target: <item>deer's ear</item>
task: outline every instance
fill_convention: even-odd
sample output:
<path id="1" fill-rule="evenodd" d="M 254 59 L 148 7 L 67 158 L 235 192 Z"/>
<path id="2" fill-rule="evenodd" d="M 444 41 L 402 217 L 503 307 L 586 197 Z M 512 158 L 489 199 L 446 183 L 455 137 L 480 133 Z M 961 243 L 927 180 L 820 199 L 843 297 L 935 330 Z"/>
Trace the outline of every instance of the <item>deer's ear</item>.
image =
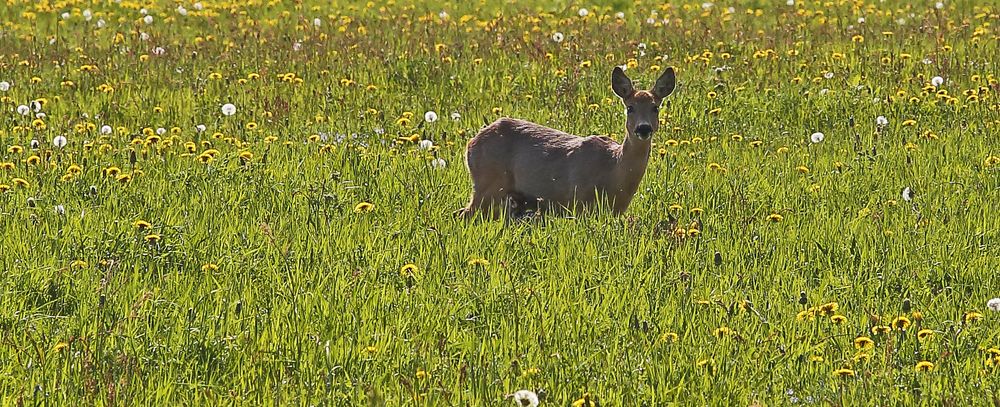
<path id="1" fill-rule="evenodd" d="M 650 92 L 657 98 L 662 99 L 671 94 L 675 87 L 675 74 L 672 67 L 667 67 L 666 69 L 657 80 Z"/>
<path id="2" fill-rule="evenodd" d="M 633 95 L 635 91 L 632 82 L 625 74 L 623 70 L 619 67 L 615 67 L 612 73 L 611 80 L 612 89 L 616 95 L 623 99 L 627 99 Z"/>

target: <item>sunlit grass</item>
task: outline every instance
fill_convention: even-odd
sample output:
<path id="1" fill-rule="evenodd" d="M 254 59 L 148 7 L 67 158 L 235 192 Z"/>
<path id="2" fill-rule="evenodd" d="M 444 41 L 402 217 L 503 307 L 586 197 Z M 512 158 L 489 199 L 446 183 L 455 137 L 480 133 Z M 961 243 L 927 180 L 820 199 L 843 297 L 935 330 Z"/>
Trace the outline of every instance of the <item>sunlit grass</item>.
<path id="1" fill-rule="evenodd" d="M 544 405 L 700 405 L 905 403 L 979 405 L 997 401 L 1000 325 L 986 301 L 1000 296 L 1000 221 L 995 215 L 1000 192 L 997 7 L 971 2 L 797 2 L 760 9 L 757 2 L 701 3 L 612 2 L 607 5 L 522 0 L 510 6 L 423 2 L 71 2 L 64 5 L 11 0 L 0 11 L 0 264 L 2 268 L 0 390 L 9 404 L 161 404 L 512 405 L 514 392 L 530 389 Z M 465 143 L 481 126 L 503 116 L 519 117 L 578 134 L 624 135 L 622 107 L 610 88 L 610 71 L 621 64 L 639 86 L 649 87 L 664 66 L 676 67 L 679 86 L 664 106 L 649 168 L 627 214 L 520 222 L 458 221 L 451 214 L 467 202 L 471 187 L 463 159 Z"/>

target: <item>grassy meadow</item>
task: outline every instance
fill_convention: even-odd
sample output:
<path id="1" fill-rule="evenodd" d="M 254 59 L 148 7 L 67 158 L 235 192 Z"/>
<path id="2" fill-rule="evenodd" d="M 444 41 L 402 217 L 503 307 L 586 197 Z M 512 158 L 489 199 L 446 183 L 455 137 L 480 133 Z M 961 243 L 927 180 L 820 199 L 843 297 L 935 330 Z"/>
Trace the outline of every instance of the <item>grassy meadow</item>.
<path id="1" fill-rule="evenodd" d="M 997 405 L 1000 401 L 1000 316 L 987 302 L 1000 295 L 1000 44 L 1000 7 L 977 1 L 746 1 L 692 2 L 444 1 L 49 1 L 5 0 L 0 11 L 0 389 L 3 405 L 317 405 L 510 406 L 517 390 L 534 391 L 543 406 L 773 405 Z M 483 125 L 503 116 L 522 118 L 576 134 L 624 137 L 624 109 L 609 85 L 615 65 L 646 89 L 666 66 L 675 67 L 679 86 L 663 105 L 648 170 L 627 213 L 517 221 L 458 221 L 451 214 L 468 202 L 471 185 L 463 159 L 465 144 Z"/>

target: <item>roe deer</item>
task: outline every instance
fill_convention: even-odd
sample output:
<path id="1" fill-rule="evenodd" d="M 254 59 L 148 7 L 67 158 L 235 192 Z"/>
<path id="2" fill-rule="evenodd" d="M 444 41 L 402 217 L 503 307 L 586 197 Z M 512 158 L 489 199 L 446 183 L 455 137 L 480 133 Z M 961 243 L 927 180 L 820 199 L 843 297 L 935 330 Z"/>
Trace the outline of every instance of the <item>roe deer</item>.
<path id="1" fill-rule="evenodd" d="M 606 136 L 579 137 L 537 124 L 510 118 L 501 118 L 484 128 L 467 143 L 466 162 L 472 181 L 473 191 L 469 204 L 457 213 L 469 219 L 480 209 L 487 210 L 492 217 L 498 217 L 512 199 L 518 203 L 544 202 L 547 207 L 577 208 L 586 209 L 600 198 L 616 215 L 623 213 L 628 207 L 646 170 L 651 150 L 651 137 L 659 128 L 658 111 L 662 100 L 672 92 L 675 86 L 675 73 L 669 66 L 649 91 L 637 90 L 621 68 L 616 67 L 611 76 L 612 89 L 626 107 L 626 137 L 621 145 Z"/>

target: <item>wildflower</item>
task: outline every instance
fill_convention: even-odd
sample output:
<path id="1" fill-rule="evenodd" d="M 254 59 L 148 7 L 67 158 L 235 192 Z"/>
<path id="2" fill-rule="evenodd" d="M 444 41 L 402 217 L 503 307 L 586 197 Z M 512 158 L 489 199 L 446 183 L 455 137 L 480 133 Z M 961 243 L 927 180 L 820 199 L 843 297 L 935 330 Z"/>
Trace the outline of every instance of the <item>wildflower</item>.
<path id="1" fill-rule="evenodd" d="M 412 278 L 416 275 L 419 270 L 415 264 L 409 263 L 401 267 L 400 272 L 401 277 L 406 278 Z"/>
<path id="2" fill-rule="evenodd" d="M 799 172 L 805 174 L 809 173 L 809 168 L 806 166 L 799 166 L 795 168 Z"/>
<path id="3" fill-rule="evenodd" d="M 584 393 L 581 398 L 574 401 L 571 405 L 573 407 L 596 407 L 597 405 L 591 398 L 590 393 Z"/>
<path id="4" fill-rule="evenodd" d="M 839 308 L 839 304 L 836 302 L 830 302 L 820 306 L 819 309 L 822 315 L 831 315 L 835 313 Z"/>
<path id="5" fill-rule="evenodd" d="M 981 319 L 982 319 L 983 315 L 979 313 L 974 311 L 971 311 L 966 313 L 963 317 L 963 321 L 967 324 L 969 324 L 977 322 Z"/>
<path id="6" fill-rule="evenodd" d="M 424 115 L 424 120 L 429 123 L 431 123 L 437 121 L 438 117 L 437 113 L 433 111 L 427 111 Z"/>
<path id="7" fill-rule="evenodd" d="M 20 105 L 15 109 L 17 113 L 23 115 L 27 115 L 30 113 L 30 109 L 28 106 L 24 105 Z"/>
<path id="8" fill-rule="evenodd" d="M 374 205 L 372 203 L 366 202 L 359 202 L 354 208 L 354 212 L 357 213 L 366 213 L 370 212 L 374 209 Z"/>
<path id="9" fill-rule="evenodd" d="M 823 141 L 825 137 L 825 135 L 821 132 L 814 132 L 810 137 L 811 142 L 815 144 L 817 144 Z"/>
<path id="10" fill-rule="evenodd" d="M 853 342 L 854 346 L 859 349 L 864 349 L 874 346 L 874 341 L 870 338 L 865 336 L 861 336 L 856 338 Z"/>
<path id="11" fill-rule="evenodd" d="M 881 115 L 876 118 L 876 125 L 879 127 L 883 127 L 888 125 L 888 121 L 886 117 Z"/>
<path id="12" fill-rule="evenodd" d="M 249 122 L 245 125 L 245 127 L 246 129 L 251 131 L 257 129 L 258 126 L 256 122 L 251 122 L 253 121 Z"/>
<path id="13" fill-rule="evenodd" d="M 461 114 L 457 112 L 452 112 L 450 116 L 450 118 L 454 121 L 459 121 L 461 118 Z"/>
<path id="14" fill-rule="evenodd" d="M 60 135 L 55 137 L 52 142 L 55 147 L 60 148 L 64 147 L 67 143 L 67 138 L 64 136 Z"/>
<path id="15" fill-rule="evenodd" d="M 932 362 L 928 361 L 921 361 L 916 364 L 915 369 L 916 371 L 921 372 L 929 372 L 933 370 L 935 366 Z"/>
<path id="16" fill-rule="evenodd" d="M 923 341 L 930 338 L 934 335 L 934 331 L 930 329 L 923 329 L 919 331 L 918 330 L 917 336 L 919 340 Z"/>
<path id="17" fill-rule="evenodd" d="M 891 329 L 889 326 L 878 325 L 880 326 L 875 326 L 871 328 L 872 333 L 878 335 L 890 333 Z"/>
<path id="18" fill-rule="evenodd" d="M 19 187 L 26 188 L 30 187 L 30 183 L 26 180 L 22 178 L 13 178 L 11 181 L 14 185 Z"/>
<path id="19" fill-rule="evenodd" d="M 767 217 L 767 220 L 772 221 L 770 222 L 776 223 L 780 222 L 783 220 L 783 216 L 779 214 L 775 213 L 773 213 Z"/>
<path id="20" fill-rule="evenodd" d="M 467 264 L 470 266 L 477 266 L 484 267 L 489 265 L 490 263 L 486 259 L 480 258 L 473 258 L 475 259 L 470 259 Z"/>
<path id="21" fill-rule="evenodd" d="M 151 228 L 152 226 L 149 222 L 142 220 L 136 220 L 133 224 L 134 227 L 140 230 L 143 230 Z"/>
<path id="22" fill-rule="evenodd" d="M 219 266 L 215 264 L 211 263 L 206 263 L 208 264 L 204 264 L 201 268 L 202 272 L 214 272 L 218 270 Z"/>
<path id="23" fill-rule="evenodd" d="M 847 319 L 845 316 L 841 315 L 835 315 L 831 317 L 831 322 L 837 325 L 843 324 Z"/>
<path id="24" fill-rule="evenodd" d="M 556 32 L 552 34 L 551 38 L 554 42 L 559 43 L 561 43 L 564 39 L 564 35 L 560 32 Z"/>
<path id="25" fill-rule="evenodd" d="M 423 369 L 422 368 L 418 368 L 415 375 L 417 379 L 422 380 L 426 379 L 430 377 L 430 374 Z"/>
<path id="26" fill-rule="evenodd" d="M 227 104 L 222 105 L 221 110 L 222 113 L 227 116 L 231 116 L 235 114 L 236 112 L 236 108 L 233 104 L 229 103 L 225 103 Z"/>
<path id="27" fill-rule="evenodd" d="M 144 237 L 145 238 L 143 239 L 150 243 L 155 243 L 160 241 L 161 239 L 160 235 L 156 234 L 149 234 Z"/>
<path id="28" fill-rule="evenodd" d="M 910 119 L 903 121 L 902 124 L 904 126 L 913 126 L 917 123 L 915 122 L 917 121 Z"/>
<path id="29" fill-rule="evenodd" d="M 720 339 L 728 335 L 729 335 L 733 334 L 733 330 L 730 328 L 726 326 L 721 326 L 713 331 L 713 335 Z"/>
<path id="30" fill-rule="evenodd" d="M 431 167 L 436 169 L 440 169 L 444 168 L 448 165 L 447 164 L 445 160 L 441 158 L 436 158 L 431 161 Z"/>
<path id="31" fill-rule="evenodd" d="M 377 353 L 377 347 L 373 346 L 367 346 L 363 351 L 368 354 L 371 355 Z"/>
<path id="32" fill-rule="evenodd" d="M 529 390 L 521 390 L 513 393 L 513 400 L 517 406 L 526 407 L 537 407 L 539 404 L 539 400 L 537 395 L 533 392 Z"/>
<path id="33" fill-rule="evenodd" d="M 59 215 L 64 215 L 65 213 L 65 207 L 62 205 L 56 205 L 54 209 L 55 213 Z"/>
<path id="34" fill-rule="evenodd" d="M 994 299 L 990 299 L 987 303 L 987 307 L 991 310 L 996 312 L 1000 312 L 1000 298 L 992 298 Z"/>
<path id="35" fill-rule="evenodd" d="M 418 147 L 423 150 L 428 150 L 430 149 L 434 146 L 432 141 L 430 140 L 422 140 L 418 143 Z"/>
<path id="36" fill-rule="evenodd" d="M 108 135 L 112 133 L 113 130 L 111 126 L 105 125 L 100 128 L 100 133 L 104 135 Z"/>
<path id="37" fill-rule="evenodd" d="M 143 18 L 143 22 L 148 25 L 153 23 L 153 16 L 149 15 L 147 15 Z"/>
<path id="38" fill-rule="evenodd" d="M 938 87 L 942 85 L 944 81 L 945 80 L 941 77 L 939 76 L 935 76 L 931 79 L 931 83 L 934 87 Z"/>
<path id="39" fill-rule="evenodd" d="M 585 8 L 580 8 L 578 11 L 578 15 L 581 17 L 587 17 L 589 14 L 589 10 Z"/>
<path id="40" fill-rule="evenodd" d="M 833 374 L 838 377 L 851 377 L 855 376 L 855 372 L 853 370 L 845 368 L 841 368 L 834 371 Z"/>
<path id="41" fill-rule="evenodd" d="M 891 324 L 893 328 L 897 330 L 904 331 L 910 326 L 910 321 L 907 317 L 900 316 L 895 319 Z"/>
<path id="42" fill-rule="evenodd" d="M 0 92 L 7 92 L 10 88 L 10 83 L 5 81 L 0 81 Z"/>
<path id="43" fill-rule="evenodd" d="M 664 343 L 673 343 L 678 341 L 679 337 L 677 333 L 670 332 L 666 332 L 660 336 L 660 341 Z"/>

